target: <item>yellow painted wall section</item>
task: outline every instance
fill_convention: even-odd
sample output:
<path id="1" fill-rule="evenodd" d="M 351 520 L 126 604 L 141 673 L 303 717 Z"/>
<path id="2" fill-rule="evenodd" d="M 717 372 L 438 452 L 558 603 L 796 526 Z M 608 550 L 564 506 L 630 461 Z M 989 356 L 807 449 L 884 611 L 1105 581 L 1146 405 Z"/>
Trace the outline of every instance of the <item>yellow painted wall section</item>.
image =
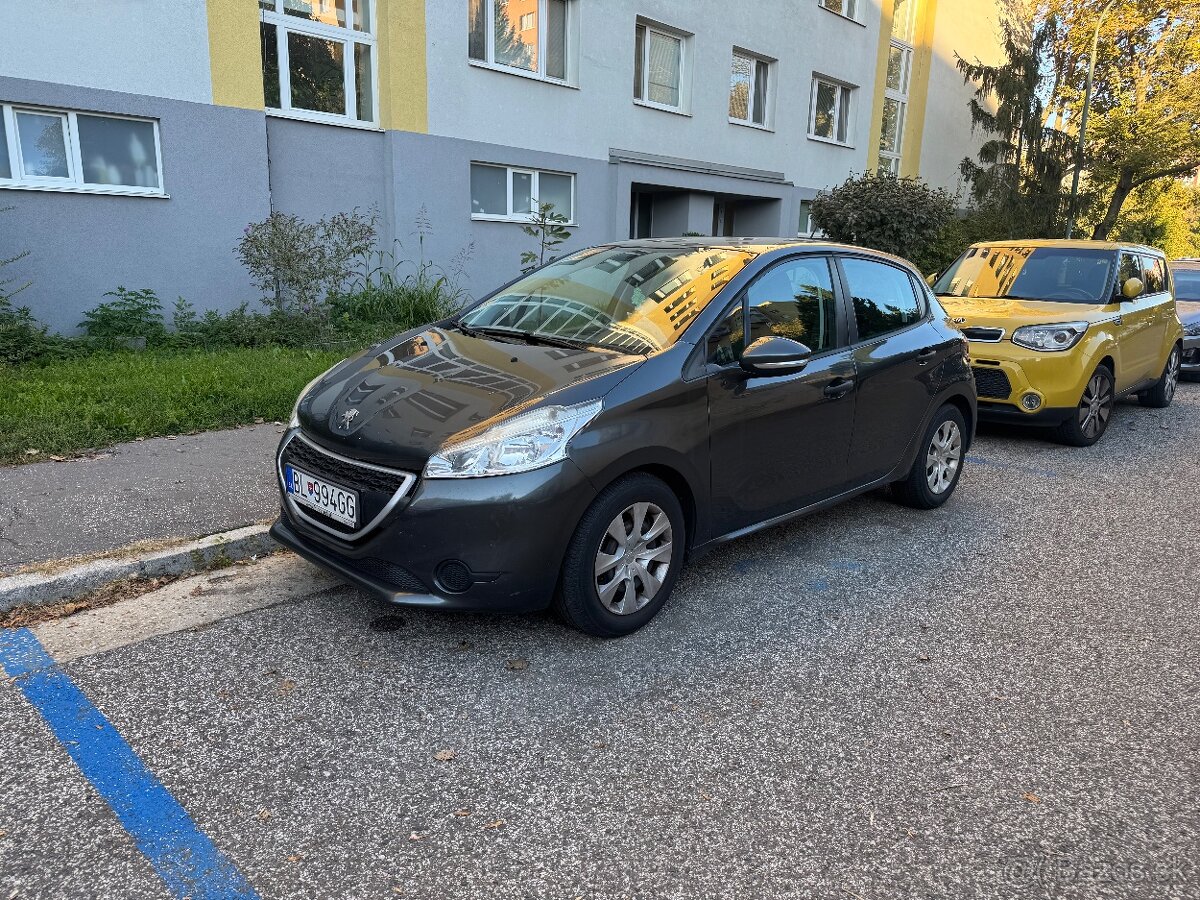
<path id="1" fill-rule="evenodd" d="M 218 105 L 263 110 L 264 102 L 258 4 L 252 0 L 207 0 L 207 6 L 213 103 Z"/>
<path id="2" fill-rule="evenodd" d="M 914 50 L 901 147 L 900 175 L 905 176 L 918 174 L 928 94 L 937 0 L 922 0 L 917 11 L 917 20 L 914 32 Z M 894 7 L 894 0 L 883 0 L 881 11 L 880 37 L 877 55 L 877 69 L 872 106 L 867 163 L 868 170 L 877 169 L 879 162 L 879 152 Z"/>
<path id="3" fill-rule="evenodd" d="M 910 78 L 908 108 L 904 126 L 900 172 L 902 176 L 916 176 L 920 174 L 920 163 L 933 54 L 933 40 L 937 9 L 937 0 L 922 0 L 916 27 L 913 69 Z M 884 74 L 886 78 L 886 56 Z"/>
<path id="4" fill-rule="evenodd" d="M 428 86 L 426 48 L 426 17 L 425 0 L 376 0 L 377 37 L 379 53 L 380 123 L 383 128 L 424 133 L 428 132 Z"/>

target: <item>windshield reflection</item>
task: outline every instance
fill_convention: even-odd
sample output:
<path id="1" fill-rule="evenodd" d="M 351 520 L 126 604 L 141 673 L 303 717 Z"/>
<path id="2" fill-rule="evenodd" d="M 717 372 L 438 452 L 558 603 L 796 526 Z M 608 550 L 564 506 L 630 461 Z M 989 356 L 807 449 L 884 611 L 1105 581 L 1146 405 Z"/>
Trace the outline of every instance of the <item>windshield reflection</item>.
<path id="1" fill-rule="evenodd" d="M 685 328 L 757 254 L 741 249 L 667 246 L 649 249 L 600 247 L 582 251 L 534 272 L 464 315 L 459 321 L 468 328 L 572 342 L 643 355 L 673 345 Z"/>
<path id="2" fill-rule="evenodd" d="M 1049 247 L 972 247 L 935 282 L 934 290 L 939 296 L 1073 302 L 1097 304 L 1110 302 L 1116 253 L 1108 249 L 1084 249 Z"/>

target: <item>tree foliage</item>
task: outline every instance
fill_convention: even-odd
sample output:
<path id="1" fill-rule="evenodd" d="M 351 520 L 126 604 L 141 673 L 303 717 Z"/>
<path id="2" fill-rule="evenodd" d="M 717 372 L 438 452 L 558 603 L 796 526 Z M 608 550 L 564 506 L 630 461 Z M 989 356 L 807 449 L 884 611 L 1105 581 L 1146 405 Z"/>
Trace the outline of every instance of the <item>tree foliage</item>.
<path id="1" fill-rule="evenodd" d="M 956 207 L 955 197 L 943 189 L 935 188 L 916 178 L 899 178 L 887 172 L 870 172 L 860 175 L 852 175 L 840 185 L 820 193 L 812 200 L 812 221 L 831 239 L 861 245 L 910 259 L 924 270 L 933 262 L 932 252 L 943 229 L 954 219 Z"/>
<path id="2" fill-rule="evenodd" d="M 566 216 L 556 212 L 553 203 L 545 202 L 538 205 L 537 211 L 530 216 L 530 225 L 523 226 L 524 233 L 538 241 L 537 251 L 524 251 L 521 255 L 522 271 L 528 273 L 555 259 L 551 252 L 556 248 L 570 238 L 570 232 L 565 226 L 568 220 Z"/>

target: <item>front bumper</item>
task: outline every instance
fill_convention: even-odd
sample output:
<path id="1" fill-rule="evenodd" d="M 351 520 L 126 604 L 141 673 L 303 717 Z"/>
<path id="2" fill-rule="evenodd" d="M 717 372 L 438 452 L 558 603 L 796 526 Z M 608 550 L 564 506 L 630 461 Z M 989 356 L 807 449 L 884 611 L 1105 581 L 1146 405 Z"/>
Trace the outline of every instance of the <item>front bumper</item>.
<path id="1" fill-rule="evenodd" d="M 1055 353 L 1043 353 L 1024 349 L 1007 341 L 995 343 L 972 342 L 972 370 L 975 377 L 981 420 L 1034 425 L 1055 425 L 1067 417 L 1077 406 L 1093 366 L 1089 366 L 1082 347 Z M 1031 409 L 1021 402 L 1028 396 L 1036 397 L 1038 403 Z"/>
<path id="2" fill-rule="evenodd" d="M 270 533 L 277 541 L 312 562 L 343 577 L 380 598 L 396 604 L 467 610 L 518 612 L 546 608 L 554 594 L 566 548 L 584 511 L 596 496 L 591 484 L 569 459 L 535 471 L 513 475 L 465 479 L 435 479 L 419 481 L 409 501 L 390 514 L 369 533 L 354 541 L 341 540 L 292 515 L 286 500 Z"/>

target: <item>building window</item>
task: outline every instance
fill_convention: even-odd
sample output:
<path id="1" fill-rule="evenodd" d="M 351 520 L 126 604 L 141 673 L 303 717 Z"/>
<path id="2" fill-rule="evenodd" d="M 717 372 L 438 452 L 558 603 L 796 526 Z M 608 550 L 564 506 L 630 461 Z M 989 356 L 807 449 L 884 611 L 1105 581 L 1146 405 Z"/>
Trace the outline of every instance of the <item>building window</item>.
<path id="1" fill-rule="evenodd" d="M 817 139 L 850 145 L 850 122 L 852 87 L 815 75 L 812 84 L 812 89 L 809 136 Z"/>
<path id="2" fill-rule="evenodd" d="M 638 103 L 674 112 L 685 112 L 686 98 L 687 35 L 669 31 L 658 26 L 639 21 L 636 26 L 635 49 L 635 75 L 634 96 Z"/>
<path id="3" fill-rule="evenodd" d="M 894 0 L 893 16 L 885 85 L 885 93 L 879 143 L 879 170 L 899 175 L 902 154 L 903 134 L 909 96 L 909 89 L 914 52 L 913 37 L 917 0 Z"/>
<path id="4" fill-rule="evenodd" d="M 769 60 L 736 50 L 733 55 L 730 89 L 729 117 L 732 122 L 767 127 L 771 65 Z"/>
<path id="5" fill-rule="evenodd" d="M 376 123 L 376 45 L 370 0 L 260 0 L 261 16 L 260 32 L 266 107 L 300 117 L 330 123 Z"/>
<path id="6" fill-rule="evenodd" d="M 857 0 L 819 0 L 819 5 L 824 8 L 837 14 L 857 21 Z"/>
<path id="7" fill-rule="evenodd" d="M 478 163 L 471 163 L 471 207 L 472 219 L 527 222 L 542 204 L 552 204 L 554 213 L 564 216 L 569 224 L 574 224 L 574 188 L 575 176 L 571 174 Z"/>
<path id="8" fill-rule="evenodd" d="M 0 187 L 37 188 L 162 196 L 161 157 L 157 120 L 50 109 L 0 105 Z"/>
<path id="9" fill-rule="evenodd" d="M 563 81 L 568 80 L 568 34 L 569 0 L 468 0 L 469 28 L 468 50 L 470 59 L 486 64 L 513 70 L 550 80 Z"/>

